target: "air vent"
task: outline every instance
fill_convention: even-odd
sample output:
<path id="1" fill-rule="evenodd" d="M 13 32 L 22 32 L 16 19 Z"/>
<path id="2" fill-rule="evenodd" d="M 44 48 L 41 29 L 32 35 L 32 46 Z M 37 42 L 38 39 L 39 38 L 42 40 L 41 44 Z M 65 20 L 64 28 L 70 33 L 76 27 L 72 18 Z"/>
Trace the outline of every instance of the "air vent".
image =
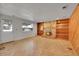
<path id="1" fill-rule="evenodd" d="M 62 9 L 66 9 L 67 7 L 68 6 L 63 6 Z"/>

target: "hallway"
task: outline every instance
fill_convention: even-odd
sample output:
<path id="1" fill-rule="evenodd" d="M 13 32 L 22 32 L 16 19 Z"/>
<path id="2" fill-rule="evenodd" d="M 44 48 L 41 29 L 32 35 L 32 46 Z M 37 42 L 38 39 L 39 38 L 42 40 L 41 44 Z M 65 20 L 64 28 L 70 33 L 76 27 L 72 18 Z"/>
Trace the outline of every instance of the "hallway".
<path id="1" fill-rule="evenodd" d="M 32 3 L 26 4 L 28 3 L 22 4 L 15 3 L 13 4 L 14 3 L 9 4 L 9 3 L 7 4 L 4 3 L 0 4 L 0 12 L 1 10 L 0 17 L 0 56 L 72 56 L 79 55 L 79 4 L 74 3 L 70 3 L 66 4 L 67 3 L 61 4 L 63 3 L 59 4 L 58 3 L 54 4 L 53 3 L 51 4 L 47 3 L 45 4 L 41 3 L 33 4 Z"/>
<path id="2" fill-rule="evenodd" d="M 49 39 L 38 36 L 34 37 L 33 37 L 25 39 L 12 42 L 5 43 L 0 45 L 1 48 L 2 46 L 2 49 L 0 49 L 0 55 L 3 56 L 28 56 L 26 55 L 31 56 L 31 55 L 34 56 L 45 56 L 43 55 L 47 56 L 45 55 L 52 56 L 62 56 L 60 55 L 65 56 L 72 56 L 77 55 L 73 49 L 72 46 L 69 41 L 65 40 L 57 39 Z"/>

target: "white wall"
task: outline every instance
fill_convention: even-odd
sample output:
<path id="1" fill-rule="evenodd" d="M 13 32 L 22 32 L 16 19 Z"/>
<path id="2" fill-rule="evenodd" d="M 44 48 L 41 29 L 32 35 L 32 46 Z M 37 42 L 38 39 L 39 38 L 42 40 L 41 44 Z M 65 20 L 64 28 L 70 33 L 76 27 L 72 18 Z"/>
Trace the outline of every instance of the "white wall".
<path id="1" fill-rule="evenodd" d="M 12 20 L 13 28 L 13 32 L 2 32 L 0 29 L 1 33 L 0 32 L 1 36 L 0 43 L 3 43 L 11 41 L 18 40 L 29 37 L 36 36 L 37 34 L 37 27 L 36 23 L 33 22 L 32 21 L 24 20 L 20 18 L 13 16 L 9 16 L 0 14 L 0 20 L 3 19 L 7 19 Z M 24 24 L 24 22 L 28 24 L 32 24 L 33 23 L 34 27 L 33 26 L 33 31 L 25 32 L 23 32 L 21 26 L 23 22 Z M 0 24 L 1 24 L 1 23 L 0 22 Z M 1 27 L 1 26 L 0 25 L 0 27 Z"/>
<path id="2" fill-rule="evenodd" d="M 13 33 L 16 41 L 17 38 L 17 40 L 22 39 L 28 37 L 34 36 L 37 35 L 37 28 L 36 23 L 32 22 L 27 20 L 23 20 L 19 18 L 15 18 L 14 22 L 13 20 L 14 28 L 13 26 L 14 30 Z M 34 25 L 33 30 L 34 31 L 24 32 L 23 32 L 21 27 L 22 25 L 22 23 L 32 24 L 33 23 L 33 27 Z M 17 36 L 17 34 L 18 34 L 18 35 Z"/>
<path id="3" fill-rule="evenodd" d="M 1 41 L 1 21 L 0 23 L 0 43 Z"/>
<path id="4" fill-rule="evenodd" d="M 3 19 L 10 19 L 10 17 L 8 16 L 6 16 L 2 14 L 0 14 L 0 35 L 1 33 L 0 43 L 11 41 L 13 37 L 12 36 L 12 32 L 5 32 L 5 34 L 2 30 L 2 25 L 3 25 L 1 21 Z"/>

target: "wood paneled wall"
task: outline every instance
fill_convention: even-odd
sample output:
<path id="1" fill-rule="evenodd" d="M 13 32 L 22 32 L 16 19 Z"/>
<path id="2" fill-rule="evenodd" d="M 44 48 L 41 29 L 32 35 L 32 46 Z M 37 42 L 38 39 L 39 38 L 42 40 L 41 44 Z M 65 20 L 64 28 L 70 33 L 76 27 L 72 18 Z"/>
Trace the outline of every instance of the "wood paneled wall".
<path id="1" fill-rule="evenodd" d="M 67 39 L 68 41 L 69 35 L 69 19 L 60 19 L 62 20 L 58 20 L 49 22 L 39 23 L 37 24 L 37 28 L 38 30 L 37 31 L 38 35 L 44 36 L 48 36 L 46 34 L 47 31 L 49 31 L 51 32 L 51 36 L 50 34 L 49 37 L 54 38 Z"/>
<path id="2" fill-rule="evenodd" d="M 64 19 L 60 20 L 57 20 L 56 23 L 56 38 L 67 39 L 68 41 L 69 35 L 69 19 Z"/>
<path id="3" fill-rule="evenodd" d="M 79 55 L 79 4 L 74 11 L 71 17 L 70 16 L 70 20 L 69 23 L 70 21 L 69 26 L 69 39 L 71 42 L 74 48 L 77 52 Z"/>

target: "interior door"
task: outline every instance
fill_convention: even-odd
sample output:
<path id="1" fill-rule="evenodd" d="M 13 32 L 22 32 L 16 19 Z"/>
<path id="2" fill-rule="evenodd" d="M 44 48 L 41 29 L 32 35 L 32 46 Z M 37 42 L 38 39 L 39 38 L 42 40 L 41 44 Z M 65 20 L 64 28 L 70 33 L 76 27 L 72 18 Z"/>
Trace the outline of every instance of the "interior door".
<path id="1" fill-rule="evenodd" d="M 44 23 L 37 23 L 37 35 L 43 35 L 44 33 Z"/>

